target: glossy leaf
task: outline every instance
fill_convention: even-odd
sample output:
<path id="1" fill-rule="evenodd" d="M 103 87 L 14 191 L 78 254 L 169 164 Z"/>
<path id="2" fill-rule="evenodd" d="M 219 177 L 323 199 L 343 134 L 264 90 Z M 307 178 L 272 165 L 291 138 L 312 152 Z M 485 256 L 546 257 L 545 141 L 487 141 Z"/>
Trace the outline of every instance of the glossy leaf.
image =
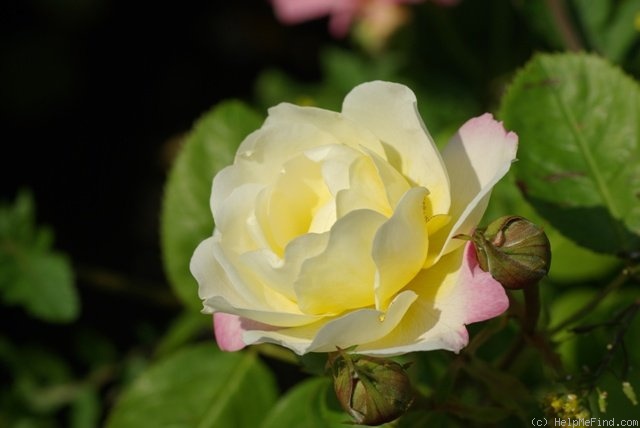
<path id="1" fill-rule="evenodd" d="M 161 427 L 184 428 L 244 427 L 254 428 L 260 424 L 276 399 L 276 386 L 271 374 L 254 354 L 246 352 L 238 353 L 224 353 L 211 344 L 187 348 L 164 359 L 152 366 L 124 391 L 106 423 L 108 428 L 157 428 Z"/>
<path id="2" fill-rule="evenodd" d="M 554 228 L 537 213 L 518 190 L 513 173 L 509 174 L 495 186 L 492 192 L 491 199 L 481 224 L 485 225 L 502 216 L 514 214 L 524 217 L 541 226 L 547 235 L 551 245 L 552 258 L 549 278 L 556 283 L 571 284 L 604 277 L 609 274 L 622 263 L 614 256 L 594 252 L 578 245 L 567 238 Z M 581 269 L 575 269 L 578 264 Z"/>
<path id="3" fill-rule="evenodd" d="M 197 295 L 197 284 L 189 270 L 189 263 L 196 246 L 213 232 L 213 220 L 209 203 L 212 181 L 215 173 L 232 162 L 237 148 L 246 135 L 259 127 L 262 120 L 260 116 L 240 102 L 229 101 L 219 105 L 203 116 L 196 124 L 184 143 L 183 147 L 174 164 L 166 186 L 162 214 L 161 235 L 165 269 L 176 294 L 189 307 L 198 309 L 202 306 Z"/>
<path id="4" fill-rule="evenodd" d="M 520 136 L 519 161 L 514 167 L 521 187 L 538 212 L 562 233 L 581 245 L 596 251 L 616 254 L 629 252 L 640 243 L 640 131 L 637 124 L 640 117 L 640 90 L 633 80 L 599 57 L 582 54 L 559 54 L 555 55 L 538 55 L 518 74 L 503 101 L 502 114 L 507 128 L 515 131 Z"/>

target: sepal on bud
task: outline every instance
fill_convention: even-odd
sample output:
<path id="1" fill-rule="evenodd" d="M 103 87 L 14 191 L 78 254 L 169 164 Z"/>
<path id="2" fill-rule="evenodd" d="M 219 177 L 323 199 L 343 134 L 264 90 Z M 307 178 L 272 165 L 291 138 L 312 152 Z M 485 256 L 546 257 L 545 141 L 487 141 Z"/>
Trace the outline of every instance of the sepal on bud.
<path id="1" fill-rule="evenodd" d="M 368 425 L 379 425 L 396 419 L 406 412 L 413 401 L 414 397 L 409 378 L 405 371 L 406 367 L 391 360 L 347 353 L 339 348 L 336 353 L 330 354 L 328 363 L 332 371 L 335 392 L 341 405 L 357 424 Z"/>
<path id="2" fill-rule="evenodd" d="M 490 272 L 492 276 L 506 288 L 511 289 L 521 289 L 534 285 L 548 273 L 551 259 L 550 242 L 542 229 L 525 218 L 517 216 L 505 216 L 494 221 L 485 229 L 477 229 L 472 236 L 479 265 L 483 270 Z"/>

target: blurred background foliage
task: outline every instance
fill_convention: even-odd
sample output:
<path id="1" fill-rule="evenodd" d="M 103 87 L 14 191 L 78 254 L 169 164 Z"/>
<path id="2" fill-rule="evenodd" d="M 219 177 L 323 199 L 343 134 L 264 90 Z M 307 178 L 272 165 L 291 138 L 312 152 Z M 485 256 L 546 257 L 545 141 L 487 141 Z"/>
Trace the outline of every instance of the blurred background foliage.
<path id="1" fill-rule="evenodd" d="M 211 319 L 199 313 L 195 282 L 184 269 L 195 244 L 209 233 L 213 224 L 201 198 L 207 198 L 212 174 L 230 160 L 236 144 L 262 121 L 268 107 L 286 101 L 338 110 L 345 94 L 359 83 L 377 78 L 405 83 L 416 92 L 421 113 L 438 145 L 442 146 L 467 118 L 490 110 L 525 140 L 545 127 L 529 119 L 545 108 L 544 99 L 557 88 L 542 88 L 533 103 L 526 88 L 549 68 L 575 82 L 591 81 L 587 87 L 565 87 L 575 106 L 595 93 L 605 113 L 582 119 L 597 121 L 608 114 L 617 128 L 639 121 L 637 80 L 640 76 L 640 0 L 463 0 L 451 8 L 427 2 L 407 8 L 410 19 L 387 40 L 371 42 L 354 31 L 351 37 L 336 40 L 328 33 L 326 18 L 291 27 L 278 23 L 267 1 L 153 3 L 100 0 L 9 0 L 0 13 L 0 119 L 4 136 L 0 187 L 0 298 L 3 326 L 0 336 L 0 427 L 111 427 L 180 426 L 292 426 L 292 421 L 313 419 L 320 426 L 342 426 L 347 417 L 338 407 L 327 380 L 308 375 L 322 372 L 323 363 L 312 355 L 301 361 L 269 345 L 240 354 L 220 354 L 211 341 Z M 460 358 L 444 352 L 428 352 L 428 358 L 409 356 L 419 391 L 432 398 L 432 413 L 409 415 L 399 426 L 519 425 L 528 417 L 572 407 L 561 400 L 582 390 L 581 404 L 600 417 L 640 418 L 630 387 L 640 388 L 640 348 L 633 343 L 640 336 L 638 272 L 629 270 L 640 258 L 632 197 L 628 226 L 632 235 L 622 247 L 601 230 L 586 230 L 596 222 L 568 223 L 558 211 L 559 203 L 531 184 L 525 199 L 518 184 L 535 182 L 535 162 L 545 154 L 532 152 L 496 187 L 486 220 L 508 213 L 522 215 L 544 225 L 553 246 L 552 270 L 540 287 L 543 300 L 541 322 L 557 351 L 563 369 L 539 356 L 542 345 L 519 343 L 516 320 L 523 306 L 516 295 L 509 316 L 470 328 L 474 340 Z M 599 148 L 596 166 L 606 172 L 617 162 L 633 175 L 640 163 L 640 138 L 636 132 L 594 135 L 612 145 Z M 570 51 L 592 52 L 592 56 L 533 55 Z M 613 176 L 610 181 L 616 202 L 625 198 Z M 618 156 L 630 140 L 632 158 Z M 163 190 L 168 176 L 180 177 L 169 182 L 163 211 Z M 578 190 L 566 189 L 555 196 L 566 199 Z M 505 355 L 511 345 L 518 358 Z M 564 123 L 547 128 L 555 133 Z"/>

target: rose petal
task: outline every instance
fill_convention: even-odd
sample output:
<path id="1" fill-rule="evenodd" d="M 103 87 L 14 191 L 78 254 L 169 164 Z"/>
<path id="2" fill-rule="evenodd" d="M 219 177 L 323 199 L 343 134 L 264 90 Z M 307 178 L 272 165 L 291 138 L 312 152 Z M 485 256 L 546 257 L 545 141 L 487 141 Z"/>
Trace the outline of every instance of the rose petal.
<path id="1" fill-rule="evenodd" d="M 466 303 L 464 324 L 468 324 L 483 321 L 500 315 L 508 309 L 509 304 L 509 300 L 504 288 L 499 282 L 494 279 L 490 273 L 482 270 L 478 263 L 474 246 L 470 241 L 466 246 L 465 251 L 465 267 L 462 272 L 459 294 Z"/>
<path id="2" fill-rule="evenodd" d="M 241 324 L 241 318 L 235 315 L 220 313 L 214 313 L 213 318 L 214 334 L 219 348 L 224 351 L 238 351 L 246 346 L 242 339 L 242 335 L 244 331 Z"/>
<path id="3" fill-rule="evenodd" d="M 282 256 L 286 245 L 296 237 L 308 232 L 317 211 L 332 198 L 323 180 L 320 166 L 302 154 L 284 163 L 278 177 L 273 185 L 263 190 L 255 200 L 255 209 L 256 219 L 269 245 L 275 254 Z"/>
<path id="4" fill-rule="evenodd" d="M 388 202 L 384 184 L 373 161 L 367 156 L 361 156 L 349 167 L 349 187 L 340 191 L 337 195 L 336 202 L 336 214 L 338 219 L 343 217 L 350 212 L 360 209 L 369 209 L 381 213 L 387 217 L 391 216 L 393 212 Z"/>
<path id="5" fill-rule="evenodd" d="M 309 258 L 303 263 L 299 276 L 294 285 L 299 307 L 305 314 L 338 314 L 344 310 L 369 306 L 374 304 L 374 278 L 375 266 L 368 250 L 372 245 L 376 231 L 386 219 L 382 214 L 369 210 L 353 211 L 337 221 L 330 231 L 329 242 L 325 251 L 317 256 Z"/>
<path id="6" fill-rule="evenodd" d="M 335 351 L 336 347 L 345 348 L 362 343 L 374 341 L 385 336 L 395 328 L 416 299 L 416 294 L 410 291 L 406 291 L 399 294 L 390 304 L 388 310 L 384 312 L 373 309 L 362 309 L 347 313 L 330 321 L 323 321 L 311 325 L 273 331 L 257 330 L 251 330 L 244 333 L 244 340 L 247 344 L 268 342 L 284 345 L 300 355 L 310 352 L 330 352 Z"/>
<path id="7" fill-rule="evenodd" d="M 417 110 L 415 94 L 407 87 L 396 83 L 376 81 L 358 85 L 345 98 L 342 111 L 345 116 L 367 128 L 385 144 L 386 157 L 393 166 L 415 184 L 429 189 L 431 204 L 435 214 L 447 213 L 451 202 L 450 198 L 449 181 L 442 159 Z"/>
<path id="8" fill-rule="evenodd" d="M 264 284 L 261 279 L 256 276 L 256 271 L 243 264 L 237 255 L 225 251 L 219 244 L 215 236 L 202 242 L 197 248 L 191 261 L 191 270 L 199 285 L 199 295 L 203 302 L 205 313 L 222 312 L 238 315 L 270 325 L 288 326 L 299 325 L 315 321 L 319 317 L 301 313 L 297 304 L 282 294 Z"/>
<path id="9" fill-rule="evenodd" d="M 400 200 L 411 187 L 404 176 L 403 176 L 384 159 L 372 152 L 366 149 L 364 149 L 373 162 L 384 185 L 388 203 L 391 208 L 395 209 Z"/>
<path id="10" fill-rule="evenodd" d="M 255 203 L 257 197 L 263 189 L 263 185 L 252 183 L 248 183 L 239 186 L 232 191 L 226 199 L 224 204 L 227 208 L 218 210 L 215 220 L 218 230 L 224 230 L 224 235 L 220 236 L 220 239 L 227 248 L 237 253 L 251 251 L 268 246 L 268 242 L 260 229 L 248 227 L 247 223 L 247 219 L 254 217 Z M 232 206 L 234 209 L 227 209 Z"/>
<path id="11" fill-rule="evenodd" d="M 498 316 L 508 308 L 508 298 L 503 287 L 488 274 L 479 268 L 472 243 L 468 243 L 464 249 L 460 249 L 445 256 L 435 265 L 419 274 L 409 287 L 416 292 L 419 298 L 411 307 L 396 329 L 379 341 L 366 344 L 359 348 L 360 352 L 372 355 L 392 355 L 418 351 L 442 349 L 458 352 L 468 343 L 468 335 L 465 325 Z"/>
<path id="12" fill-rule="evenodd" d="M 270 326 L 243 318 L 236 315 L 218 312 L 213 315 L 214 334 L 219 348 L 224 351 L 237 351 L 247 346 L 243 340 L 243 335 L 245 331 L 258 329 L 267 331 L 273 328 Z"/>
<path id="13" fill-rule="evenodd" d="M 439 253 L 428 255 L 431 260 L 462 246 L 464 241 L 450 239 L 457 234 L 470 234 L 482 217 L 486 208 L 491 189 L 508 171 L 516 155 L 518 140 L 517 135 L 512 132 L 506 132 L 501 122 L 495 121 L 492 115 L 488 113 L 472 119 L 464 124 L 443 151 L 443 159 L 450 173 L 451 192 L 453 196 L 450 214 L 456 221 L 449 230 L 434 236 L 432 248 L 443 248 Z"/>
<path id="14" fill-rule="evenodd" d="M 322 146 L 341 144 L 333 136 L 309 124 L 292 124 L 285 126 L 269 126 L 265 123 L 261 129 L 249 135 L 241 144 L 235 157 L 234 164 L 223 169 L 214 177 L 211 194 L 211 208 L 216 224 L 221 211 L 229 208 L 235 211 L 235 205 L 226 202 L 235 189 L 247 184 L 258 184 L 263 187 L 271 185 L 278 177 L 280 173 L 280 168 L 274 168 L 274 165 L 281 166 L 291 159 L 302 154 L 307 150 Z"/>
<path id="15" fill-rule="evenodd" d="M 269 109 L 269 116 L 266 122 L 267 125 L 287 126 L 291 124 L 304 124 L 313 126 L 319 131 L 329 134 L 346 146 L 360 150 L 363 147 L 371 151 L 384 158 L 385 152 L 382 143 L 370 130 L 340 113 L 314 107 L 304 106 L 299 106 L 287 103 L 282 103 Z"/>
<path id="16" fill-rule="evenodd" d="M 223 295 L 234 304 L 239 305 L 248 305 L 247 299 L 237 290 L 230 283 L 225 272 L 220 265 L 215 259 L 214 255 L 215 239 L 211 237 L 200 243 L 196 249 L 190 261 L 190 270 L 199 285 L 198 292 L 200 299 L 205 300 L 214 296 Z M 212 308 L 207 308 L 205 304 L 204 312 L 212 313 Z"/>
<path id="17" fill-rule="evenodd" d="M 428 249 L 428 235 L 427 224 L 423 210 L 423 202 L 428 193 L 426 189 L 421 187 L 416 187 L 409 190 L 401 200 L 391 218 L 380 227 L 375 236 L 372 255 L 376 266 L 376 281 L 375 285 L 376 301 L 376 309 L 385 310 L 389 300 L 409 282 L 422 268 Z"/>
<path id="18" fill-rule="evenodd" d="M 321 253 L 326 249 L 329 238 L 329 233 L 312 233 L 300 236 L 289 243 L 285 250 L 284 258 L 279 257 L 267 250 L 261 250 L 247 253 L 240 255 L 239 259 L 245 269 L 253 270 L 256 276 L 262 280 L 265 285 L 279 292 L 294 302 L 296 297 L 293 285 L 299 274 L 302 264 L 305 260 Z"/>

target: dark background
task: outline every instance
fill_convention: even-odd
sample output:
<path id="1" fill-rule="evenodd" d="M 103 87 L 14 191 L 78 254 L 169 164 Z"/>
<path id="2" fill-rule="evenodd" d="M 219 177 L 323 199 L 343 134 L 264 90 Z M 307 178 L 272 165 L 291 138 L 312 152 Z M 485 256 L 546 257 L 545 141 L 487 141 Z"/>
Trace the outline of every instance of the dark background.
<path id="1" fill-rule="evenodd" d="M 81 300 L 81 317 L 72 324 L 48 324 L 29 317 L 21 308 L 3 308 L 3 332 L 16 344 L 36 343 L 63 353 L 77 364 L 78 342 L 97 334 L 114 343 L 123 352 L 145 341 L 150 347 L 180 310 L 163 273 L 158 232 L 163 186 L 176 145 L 170 142 L 187 131 L 198 117 L 222 99 L 239 98 L 251 101 L 255 78 L 263 69 L 275 67 L 303 80 L 318 79 L 318 51 L 330 40 L 323 20 L 296 27 L 284 27 L 277 22 L 267 0 L 158 2 L 138 2 L 119 0 L 11 0 L 0 5 L 0 197 L 2 203 L 12 202 L 19 189 L 31 189 L 35 200 L 38 224 L 48 225 L 55 233 L 55 248 L 67 254 L 72 263 Z"/>
<path id="2" fill-rule="evenodd" d="M 56 233 L 56 247 L 68 253 L 79 271 L 99 266 L 135 281 L 165 283 L 158 243 L 158 224 L 162 189 L 173 147 L 166 142 L 188 130 L 196 118 L 223 98 L 251 99 L 255 78 L 264 68 L 277 67 L 301 79 L 317 78 L 317 52 L 328 39 L 325 20 L 294 28 L 279 25 L 267 0 L 237 1 L 135 2 L 120 0 L 29 0 L 4 2 L 0 9 L 0 111 L 2 138 L 0 199 L 11 202 L 19 188 L 32 189 L 36 201 L 38 222 L 50 225 Z M 83 287 L 81 274 L 78 282 L 82 293 Z"/>

